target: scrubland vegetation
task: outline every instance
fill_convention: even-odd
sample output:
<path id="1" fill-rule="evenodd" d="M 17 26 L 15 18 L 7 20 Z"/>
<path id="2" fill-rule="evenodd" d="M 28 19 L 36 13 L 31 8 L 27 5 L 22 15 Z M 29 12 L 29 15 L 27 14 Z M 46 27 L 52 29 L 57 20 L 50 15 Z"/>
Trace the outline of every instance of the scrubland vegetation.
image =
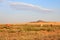
<path id="1" fill-rule="evenodd" d="M 0 40 L 60 40 L 60 25 L 55 25 L 49 24 L 51 25 L 45 24 L 44 25 L 38 24 L 39 25 L 36 24 L 32 24 L 34 25 L 30 24 L 20 24 L 16 25 L 18 24 L 13 25 L 15 24 L 10 24 L 9 26 L 5 24 L 1 24 L 0 27 Z"/>

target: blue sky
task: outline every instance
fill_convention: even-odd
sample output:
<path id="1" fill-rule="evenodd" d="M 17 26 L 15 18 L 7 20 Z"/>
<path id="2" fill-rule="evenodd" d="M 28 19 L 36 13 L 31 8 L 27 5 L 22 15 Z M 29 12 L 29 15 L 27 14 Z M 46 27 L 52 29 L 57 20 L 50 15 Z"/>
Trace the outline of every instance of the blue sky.
<path id="1" fill-rule="evenodd" d="M 59 3 L 60 5 L 60 0 L 13 0 L 11 1 L 18 2 L 23 2 L 33 4 L 41 6 L 48 8 L 56 8 L 54 9 L 58 8 L 59 10 L 60 6 Z"/>
<path id="2" fill-rule="evenodd" d="M 60 0 L 0 0 L 0 23 L 14 23 L 27 22 L 39 20 L 52 21 L 56 21 L 60 22 Z"/>

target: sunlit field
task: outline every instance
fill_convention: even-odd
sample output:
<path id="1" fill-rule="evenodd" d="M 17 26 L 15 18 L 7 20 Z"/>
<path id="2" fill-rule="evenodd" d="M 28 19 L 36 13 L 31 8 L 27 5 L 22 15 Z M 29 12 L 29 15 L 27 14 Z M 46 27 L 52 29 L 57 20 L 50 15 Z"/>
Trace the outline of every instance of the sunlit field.
<path id="1" fill-rule="evenodd" d="M 52 23 L 48 22 L 50 23 L 46 23 L 40 22 L 42 23 L 33 23 L 19 24 L 0 24 L 0 40 L 60 40 L 60 24 L 58 23 L 54 23 L 50 22 Z"/>
<path id="2" fill-rule="evenodd" d="M 0 40 L 60 40 L 60 0 L 0 0 Z"/>

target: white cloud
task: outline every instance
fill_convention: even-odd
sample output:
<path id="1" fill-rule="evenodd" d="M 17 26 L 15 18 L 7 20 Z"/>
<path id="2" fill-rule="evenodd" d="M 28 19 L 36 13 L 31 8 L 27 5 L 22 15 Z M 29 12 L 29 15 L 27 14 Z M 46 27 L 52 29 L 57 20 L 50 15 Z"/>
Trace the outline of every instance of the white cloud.
<path id="1" fill-rule="evenodd" d="M 59 17 L 60 15 L 59 14 L 60 13 L 60 10 L 58 10 L 56 11 L 56 10 L 53 10 L 53 11 L 51 9 L 47 9 L 39 6 L 33 5 L 32 4 L 23 3 L 23 2 L 11 2 L 10 5 L 12 8 L 16 9 L 16 10 L 14 10 L 14 11 L 13 10 L 12 11 L 9 9 L 9 12 L 6 9 L 7 13 L 3 11 L 4 13 L 0 13 L 0 23 L 19 23 L 19 22 L 27 22 L 27 21 L 37 20 L 37 19 L 55 20 L 55 21 L 60 21 Z M 20 12 L 20 11 L 18 12 L 16 10 L 27 10 L 27 12 Z M 43 14 L 41 12 L 45 13 L 45 12 L 48 12 L 49 14 L 46 14 L 47 15 Z M 37 14 L 37 13 L 35 13 L 35 11 L 39 11 L 39 13 L 41 13 L 41 14 Z M 28 10 L 33 10 L 34 12 L 28 12 Z M 26 13 L 25 15 L 24 13 Z M 52 12 L 50 13 L 50 12 Z M 7 14 L 7 13 L 9 13 Z M 13 12 L 12 12 L 13 11 Z M 31 14 L 30 14 L 31 13 Z"/>
<path id="2" fill-rule="evenodd" d="M 50 9 L 45 8 L 38 6 L 31 4 L 20 2 L 11 2 L 10 5 L 11 7 L 17 10 L 31 10 L 41 12 L 52 12 L 52 10 Z"/>

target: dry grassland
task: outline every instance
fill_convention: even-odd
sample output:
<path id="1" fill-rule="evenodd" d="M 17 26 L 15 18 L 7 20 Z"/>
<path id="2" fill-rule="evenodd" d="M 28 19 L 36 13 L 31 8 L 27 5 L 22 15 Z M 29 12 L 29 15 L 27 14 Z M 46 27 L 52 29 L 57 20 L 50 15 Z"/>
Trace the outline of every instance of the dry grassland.
<path id="1" fill-rule="evenodd" d="M 60 40 L 60 23 L 58 22 L 52 22 L 54 23 L 50 22 L 46 23 L 40 22 L 38 23 L 33 23 L 19 24 L 8 24 L 10 25 L 4 24 L 0 24 L 0 40 Z"/>

